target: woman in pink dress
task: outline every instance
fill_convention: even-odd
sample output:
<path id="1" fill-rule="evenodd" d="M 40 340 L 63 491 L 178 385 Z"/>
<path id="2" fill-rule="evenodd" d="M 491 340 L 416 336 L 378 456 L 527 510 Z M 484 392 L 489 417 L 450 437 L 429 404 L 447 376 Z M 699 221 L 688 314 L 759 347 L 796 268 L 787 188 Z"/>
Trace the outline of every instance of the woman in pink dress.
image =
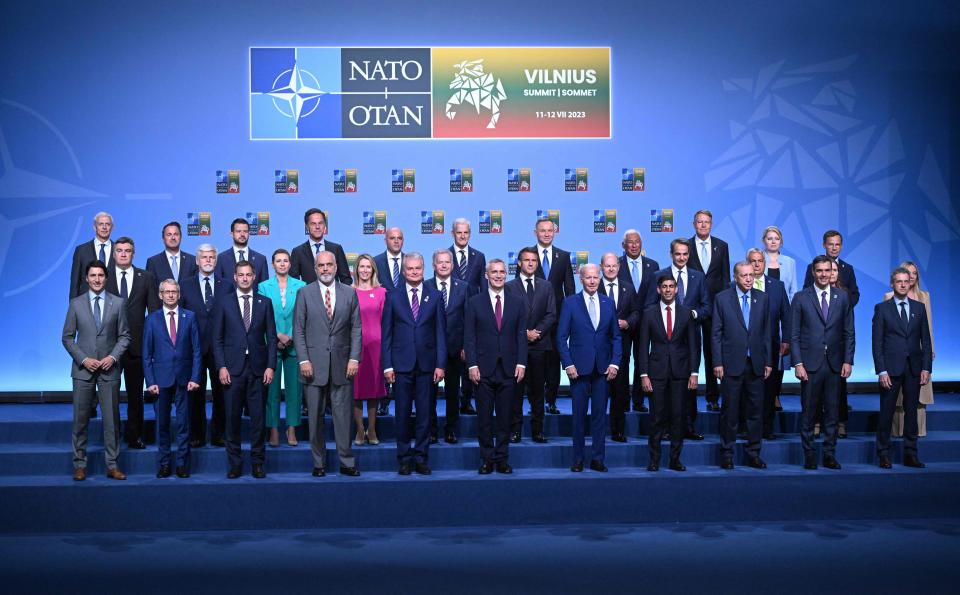
<path id="1" fill-rule="evenodd" d="M 379 444 L 376 432 L 376 412 L 379 399 L 387 394 L 381 366 L 381 319 L 385 301 L 386 289 L 379 285 L 376 267 L 373 257 L 368 254 L 362 254 L 357 259 L 354 269 L 355 289 L 358 295 L 362 333 L 361 361 L 358 372 L 354 379 L 354 415 L 357 431 L 354 444 L 359 445 L 365 444 L 375 445 Z M 363 414 L 363 402 L 367 403 L 368 429 L 364 431 Z"/>

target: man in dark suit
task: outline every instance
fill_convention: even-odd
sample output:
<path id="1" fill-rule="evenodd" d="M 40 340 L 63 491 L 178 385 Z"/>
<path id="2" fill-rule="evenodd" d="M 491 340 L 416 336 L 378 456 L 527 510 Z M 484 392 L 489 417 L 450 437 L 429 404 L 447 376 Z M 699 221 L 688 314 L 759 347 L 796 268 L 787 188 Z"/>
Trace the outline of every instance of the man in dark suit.
<path id="1" fill-rule="evenodd" d="M 334 255 L 337 267 L 337 280 L 346 285 L 352 285 L 352 278 L 342 245 L 323 239 L 328 230 L 328 222 L 326 213 L 317 208 L 309 208 L 304 215 L 304 223 L 309 239 L 296 247 L 291 252 L 291 262 L 289 275 L 300 279 L 309 284 L 316 281 L 315 260 L 319 252 L 328 251 Z"/>
<path id="2" fill-rule="evenodd" d="M 161 281 L 167 279 L 173 279 L 181 285 L 184 280 L 197 275 L 198 269 L 194 255 L 181 251 L 182 230 L 179 222 L 171 221 L 162 228 L 162 238 L 164 245 L 164 250 L 148 258 L 145 269 L 153 275 L 157 291 Z"/>
<path id="3" fill-rule="evenodd" d="M 557 229 L 555 224 L 547 218 L 542 218 L 536 222 L 535 231 L 537 242 L 538 265 L 535 275 L 548 281 L 554 289 L 554 295 L 558 310 L 565 299 L 575 294 L 575 287 L 570 253 L 555 247 L 553 243 Z M 559 414 L 556 402 L 560 380 L 560 363 L 559 354 L 556 350 L 548 353 L 545 372 L 546 392 L 546 413 Z"/>
<path id="4" fill-rule="evenodd" d="M 144 449 L 143 435 L 144 415 L 144 373 L 141 347 L 143 341 L 145 316 L 150 312 L 158 310 L 161 305 L 156 283 L 152 274 L 132 265 L 135 249 L 134 241 L 127 237 L 121 237 L 114 242 L 113 265 L 109 271 L 106 284 L 106 291 L 123 298 L 131 340 L 120 363 L 125 381 L 127 404 L 127 420 L 124 433 L 128 447 L 135 449 Z"/>
<path id="5" fill-rule="evenodd" d="M 404 238 L 403 231 L 398 227 L 391 227 L 386 230 L 384 238 L 386 250 L 380 254 L 376 255 L 374 259 L 377 267 L 378 277 L 381 285 L 389 291 L 403 285 L 403 252 Z"/>
<path id="6" fill-rule="evenodd" d="M 123 300 L 104 291 L 107 272 L 106 266 L 97 260 L 87 264 L 85 278 L 86 292 L 70 301 L 62 332 L 62 343 L 72 359 L 71 373 L 73 384 L 73 427 L 72 434 L 74 481 L 82 481 L 86 478 L 88 433 L 90 410 L 95 398 L 99 398 L 103 414 L 104 449 L 108 479 L 125 480 L 126 476 L 117 465 L 119 450 L 119 408 L 120 362 L 130 340 Z"/>
<path id="7" fill-rule="evenodd" d="M 813 260 L 814 285 L 803 289 L 795 295 L 791 308 L 791 349 L 796 377 L 801 381 L 801 405 L 802 409 L 801 436 L 805 457 L 805 469 L 817 469 L 813 439 L 814 418 L 818 409 L 824 406 L 823 453 L 823 465 L 831 469 L 841 469 L 835 457 L 838 416 L 838 399 L 840 379 L 849 377 L 852 371 L 855 346 L 855 334 L 852 304 L 846 292 L 830 287 L 831 261 L 830 256 L 820 255 Z"/>
<path id="8" fill-rule="evenodd" d="M 571 471 L 582 472 L 585 449 L 584 424 L 587 412 L 588 398 L 591 412 L 591 456 L 590 469 L 605 473 L 605 439 L 608 384 L 616 378 L 621 360 L 621 334 L 617 324 L 617 314 L 612 299 L 597 293 L 600 283 L 599 267 L 593 263 L 580 267 L 580 277 L 583 291 L 567 298 L 561 308 L 557 330 L 557 345 L 562 365 L 570 381 L 573 407 L 572 432 L 574 450 Z"/>
<path id="9" fill-rule="evenodd" d="M 673 276 L 661 275 L 656 278 L 656 289 L 659 300 L 647 307 L 641 320 L 640 331 L 639 365 L 644 392 L 651 393 L 651 410 L 654 424 L 649 436 L 648 445 L 650 456 L 648 471 L 659 471 L 661 453 L 660 444 L 669 426 L 671 443 L 669 467 L 677 471 L 686 471 L 685 467 L 680 460 L 684 436 L 683 403 L 687 390 L 696 389 L 699 366 L 698 329 L 691 310 L 676 300 L 677 284 Z"/>
<path id="10" fill-rule="evenodd" d="M 762 428 L 763 384 L 772 371 L 770 349 L 769 308 L 767 295 L 754 287 L 753 265 L 746 261 L 735 264 L 735 286 L 717 293 L 712 318 L 712 333 L 714 373 L 721 382 L 723 397 L 720 424 L 721 443 L 720 448 L 722 469 L 732 469 L 742 396 L 746 406 L 747 443 L 746 448 L 748 466 L 759 469 L 767 468 L 760 456 Z"/>
<path id="11" fill-rule="evenodd" d="M 630 282 L 623 282 L 619 277 L 619 260 L 616 254 L 608 252 L 601 258 L 602 278 L 599 289 L 600 294 L 609 297 L 614 303 L 622 346 L 631 344 L 631 338 L 639 324 L 640 316 L 639 300 Z M 619 367 L 621 371 L 611 385 L 612 397 L 610 408 L 610 429 L 612 440 L 619 442 L 626 442 L 625 414 L 630 405 L 629 368 L 630 350 L 622 347 Z"/>
<path id="12" fill-rule="evenodd" d="M 396 289 L 387 293 L 382 318 L 382 362 L 385 380 L 394 386 L 394 396 L 396 400 L 397 446 L 400 475 L 409 475 L 413 469 L 419 474 L 428 475 L 432 472 L 428 465 L 429 441 L 429 411 L 432 386 L 444 378 L 444 367 L 447 361 L 445 320 L 442 297 L 439 292 L 423 283 L 423 256 L 414 252 L 405 254 L 403 260 L 404 283 Z M 416 426 L 414 447 L 410 447 L 409 419 L 414 401 L 416 405 Z"/>
<path id="13" fill-rule="evenodd" d="M 827 230 L 823 235 L 823 246 L 827 257 L 836 262 L 838 266 L 839 284 L 848 293 L 852 308 L 859 303 L 860 293 L 854 269 L 850 264 L 839 258 L 842 250 L 843 240 L 842 234 L 835 230 Z M 804 282 L 804 288 L 811 286 L 816 282 L 812 264 L 807 267 Z"/>
<path id="14" fill-rule="evenodd" d="M 267 260 L 265 256 L 253 250 L 248 246 L 249 236 L 249 224 L 244 218 L 236 218 L 231 223 L 231 233 L 233 240 L 232 248 L 220 252 L 217 261 L 217 277 L 227 280 L 233 279 L 236 263 L 243 261 L 248 262 L 255 271 L 255 276 L 253 289 L 256 293 L 258 283 L 269 279 Z"/>
<path id="15" fill-rule="evenodd" d="M 464 358 L 464 311 L 470 292 L 467 282 L 456 278 L 452 273 L 454 269 L 451 253 L 444 249 L 437 249 L 433 255 L 434 277 L 426 281 L 425 285 L 431 287 L 439 292 L 444 302 L 447 354 L 444 377 L 445 411 L 445 442 L 451 444 L 457 443 L 460 429 L 459 420 L 460 402 L 459 397 Z M 438 428 L 436 408 L 437 388 L 435 384 L 431 397 L 430 418 L 430 443 L 437 443 Z"/>
<path id="16" fill-rule="evenodd" d="M 508 283 L 508 288 L 523 296 L 527 306 L 527 366 L 523 379 L 517 382 L 511 417 L 511 442 L 518 443 L 521 439 L 523 396 L 527 394 L 531 410 L 530 428 L 533 441 L 540 444 L 548 442 L 543 433 L 545 373 L 549 353 L 555 350 L 555 328 L 558 316 L 553 287 L 544 279 L 534 276 L 539 264 L 536 248 L 525 247 L 519 251 L 519 277 Z"/>
<path id="17" fill-rule="evenodd" d="M 688 267 L 705 274 L 707 291 L 711 301 L 717 293 L 728 288 L 730 281 L 730 271 L 729 250 L 726 242 L 711 235 L 712 225 L 712 213 L 708 210 L 702 209 L 695 214 L 694 223 L 695 235 L 687 240 L 691 249 Z M 718 380 L 713 372 L 715 366 L 713 362 L 711 319 L 706 318 L 699 320 L 701 328 L 705 371 L 705 391 L 708 411 L 720 411 Z"/>
<path id="18" fill-rule="evenodd" d="M 706 282 L 702 272 L 691 269 L 688 265 L 690 250 L 688 240 L 678 238 L 671 241 L 671 253 L 672 265 L 657 272 L 656 278 L 665 275 L 673 277 L 676 283 L 676 301 L 688 308 L 695 321 L 700 324 L 712 316 L 712 297 L 706 286 Z M 688 390 L 684 401 L 685 439 L 703 440 L 703 435 L 695 431 L 695 422 L 697 415 L 697 405 L 696 388 Z M 659 296 L 658 285 L 651 285 L 651 290 L 646 299 L 647 306 L 657 303 Z M 697 349 L 700 350 L 700 336 L 698 332 Z"/>
<path id="19" fill-rule="evenodd" d="M 452 233 L 454 241 L 449 250 L 453 258 L 453 276 L 465 282 L 468 286 L 470 296 L 486 290 L 486 259 L 484 253 L 470 247 L 471 229 L 469 220 L 465 218 L 458 218 L 453 222 Z M 471 403 L 474 385 L 469 380 L 466 368 L 462 366 L 461 391 L 461 412 L 470 415 L 477 414 Z M 448 382 L 450 378 L 448 374 L 446 378 Z"/>
<path id="20" fill-rule="evenodd" d="M 877 446 L 879 466 L 886 469 L 892 468 L 889 456 L 891 429 L 898 394 L 903 394 L 904 425 L 903 460 L 905 466 L 921 468 L 926 466 L 917 457 L 917 439 L 918 431 L 917 412 L 919 403 L 920 387 L 928 383 L 932 369 L 932 347 L 928 321 L 924 304 L 908 297 L 911 284 L 910 270 L 901 267 L 894 270 L 891 276 L 892 298 L 875 305 L 872 326 L 872 347 L 875 370 L 879 377 L 880 391 L 880 415 L 877 430 Z"/>
<path id="21" fill-rule="evenodd" d="M 86 266 L 92 262 L 99 261 L 109 269 L 111 263 L 113 246 L 110 238 L 114 224 L 111 214 L 104 212 L 99 212 L 94 216 L 93 225 L 95 236 L 93 240 L 76 246 L 73 255 L 70 277 L 70 290 L 69 297 L 73 298 L 85 293 L 88 289 L 86 282 Z"/>
<path id="22" fill-rule="evenodd" d="M 234 281 L 237 289 L 222 297 L 212 313 L 213 356 L 221 384 L 225 387 L 226 446 L 228 461 L 228 479 L 236 479 L 242 474 L 241 440 L 241 416 L 245 404 L 250 417 L 252 475 L 259 479 L 265 477 L 264 425 L 265 387 L 272 382 L 277 359 L 277 337 L 272 305 L 270 299 L 253 291 L 255 272 L 250 262 L 240 261 L 235 266 Z"/>
<path id="23" fill-rule="evenodd" d="M 486 278 L 488 289 L 470 298 L 466 309 L 464 327 L 464 348 L 470 380 L 477 387 L 478 433 L 481 461 L 479 474 L 489 474 L 495 468 L 498 473 L 513 473 L 508 461 L 508 452 L 512 410 L 516 383 L 524 378 L 527 351 L 526 320 L 527 306 L 522 295 L 505 289 L 507 271 L 504 260 L 494 259 L 487 264 Z"/>
<path id="24" fill-rule="evenodd" d="M 190 476 L 190 449 L 189 442 L 190 422 L 188 400 L 188 392 L 199 388 L 201 361 L 201 349 L 199 327 L 196 314 L 178 306 L 180 295 L 178 283 L 171 278 L 161 282 L 158 292 L 162 299 L 163 308 L 153 312 L 147 317 L 144 334 L 142 362 L 149 393 L 158 396 L 155 403 L 158 443 L 158 479 L 171 476 L 171 454 L 170 445 L 171 405 L 175 405 L 177 413 L 177 440 L 176 475 L 182 479 Z"/>
<path id="25" fill-rule="evenodd" d="M 624 233 L 622 245 L 624 252 L 620 259 L 619 278 L 624 283 L 629 283 L 638 297 L 637 307 L 639 312 L 638 323 L 629 335 L 630 341 L 623 345 L 624 353 L 633 353 L 634 361 L 633 383 L 631 392 L 633 411 L 646 412 L 648 408 L 642 403 L 644 399 L 639 371 L 636 363 L 639 356 L 639 321 L 642 317 L 644 302 L 650 290 L 651 285 L 655 285 L 654 278 L 656 273 L 660 268 L 658 262 L 643 255 L 643 247 L 641 233 L 635 229 L 629 229 Z M 628 369 L 623 369 L 625 375 Z"/>
<path id="26" fill-rule="evenodd" d="M 782 357 L 789 353 L 790 324 L 791 320 L 789 299 L 784 284 L 779 280 L 764 274 L 765 268 L 765 252 L 758 248 L 751 248 L 747 253 L 747 260 L 752 265 L 754 273 L 754 288 L 766 293 L 769 315 L 770 348 L 772 367 L 771 373 L 764 382 L 763 416 L 763 439 L 770 440 L 774 437 L 773 430 L 775 414 L 775 400 L 781 393 L 783 373 Z"/>

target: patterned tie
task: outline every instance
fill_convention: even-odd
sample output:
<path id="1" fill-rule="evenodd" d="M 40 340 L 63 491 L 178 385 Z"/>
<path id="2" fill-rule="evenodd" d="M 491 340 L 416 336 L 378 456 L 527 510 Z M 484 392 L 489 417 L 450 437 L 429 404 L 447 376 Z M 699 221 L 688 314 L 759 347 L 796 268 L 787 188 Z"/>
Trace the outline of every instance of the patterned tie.
<path id="1" fill-rule="evenodd" d="M 122 271 L 121 274 L 120 297 L 127 299 L 128 297 L 128 286 L 126 277 L 127 271 Z"/>
<path id="2" fill-rule="evenodd" d="M 314 244 L 315 248 L 315 255 L 317 255 L 320 253 L 321 249 L 321 244 L 322 243 L 318 242 Z"/>
<path id="3" fill-rule="evenodd" d="M 636 260 L 632 260 L 631 263 L 630 275 L 631 275 L 632 282 L 636 291 L 639 291 L 639 287 L 641 278 Z"/>
<path id="4" fill-rule="evenodd" d="M 179 280 L 179 270 L 178 259 L 175 255 L 170 257 L 171 265 L 171 269 L 173 276 L 174 280 Z"/>
<path id="5" fill-rule="evenodd" d="M 412 315 L 415 321 L 417 321 L 419 316 L 419 310 L 420 308 L 418 296 L 417 294 L 418 290 L 417 288 L 412 288 L 411 291 L 412 292 L 411 305 Z"/>
<path id="6" fill-rule="evenodd" d="M 460 256 L 460 260 L 458 265 L 459 271 L 459 275 L 461 280 L 466 280 L 467 274 L 467 260 L 465 250 L 459 250 Z"/>
<path id="7" fill-rule="evenodd" d="M 671 310 L 670 306 L 666 306 L 666 332 L 668 341 L 672 339 L 673 324 Z"/>
<path id="8" fill-rule="evenodd" d="M 104 263 L 106 264 L 106 260 L 107 260 L 105 248 L 106 243 L 101 243 L 100 245 L 99 256 L 99 260 Z"/>
<path id="9" fill-rule="evenodd" d="M 548 249 L 545 248 L 543 251 L 543 256 L 541 264 L 542 271 L 543 269 L 544 278 L 549 278 L 550 270 L 550 262 L 548 256 Z"/>
<path id="10" fill-rule="evenodd" d="M 245 251 L 243 250 L 239 250 L 238 253 L 238 262 L 240 261 L 244 261 L 245 259 Z"/>
<path id="11" fill-rule="evenodd" d="M 683 270 L 679 270 L 677 276 L 677 302 L 683 304 L 685 296 L 685 291 L 683 279 Z"/>
<path id="12" fill-rule="evenodd" d="M 448 295 L 446 285 L 446 281 L 442 281 L 441 284 L 441 292 L 444 304 L 446 307 L 448 304 Z"/>
<path id="13" fill-rule="evenodd" d="M 204 278 L 205 283 L 204 298 L 204 304 L 208 305 L 213 298 L 213 292 L 209 276 Z"/>
<path id="14" fill-rule="evenodd" d="M 246 332 L 247 330 L 248 332 L 251 325 L 251 316 L 250 295 L 243 295 L 242 297 L 244 301 L 243 310 L 243 320 Z"/>
<path id="15" fill-rule="evenodd" d="M 532 308 L 534 301 L 534 290 L 533 281 L 531 277 L 526 280 L 526 295 L 529 306 Z"/>
<path id="16" fill-rule="evenodd" d="M 616 309 L 618 302 L 617 297 L 617 292 L 614 290 L 615 284 L 612 282 L 608 284 L 608 290 L 607 295 L 613 299 Z"/>
<path id="17" fill-rule="evenodd" d="M 906 302 L 901 300 L 900 304 L 900 318 L 905 328 L 908 324 L 908 318 L 906 310 Z"/>
<path id="18" fill-rule="evenodd" d="M 590 295 L 589 298 L 589 307 L 588 309 L 590 318 L 594 329 L 597 330 L 599 323 L 599 319 L 595 299 L 596 295 Z"/>
<path id="19" fill-rule="evenodd" d="M 177 332 L 175 320 L 175 314 L 173 310 L 168 313 L 169 319 L 169 332 L 171 341 L 175 347 L 176 344 L 176 338 Z"/>
<path id="20" fill-rule="evenodd" d="M 94 301 L 94 306 L 93 313 L 97 330 L 100 331 L 102 327 L 102 318 L 100 304 L 101 296 L 95 296 Z"/>
<path id="21" fill-rule="evenodd" d="M 825 322 L 828 318 L 829 308 L 827 297 L 827 292 L 822 290 L 821 299 L 821 304 L 820 304 L 822 316 Z"/>
<path id="22" fill-rule="evenodd" d="M 332 321 L 333 315 L 333 307 L 331 302 L 330 289 L 326 287 L 325 294 L 325 303 L 328 319 Z"/>
<path id="23" fill-rule="evenodd" d="M 749 330 L 750 313 L 749 294 L 744 294 L 742 297 L 742 304 L 741 309 L 745 325 Z"/>
<path id="24" fill-rule="evenodd" d="M 398 287 L 400 283 L 400 271 L 398 262 L 400 258 L 396 257 L 393 257 L 393 271 L 392 278 L 394 287 Z"/>
<path id="25" fill-rule="evenodd" d="M 701 246 L 700 257 L 702 267 L 705 274 L 709 268 L 710 262 L 710 254 L 707 248 L 707 241 L 701 240 L 700 242 Z"/>
<path id="26" fill-rule="evenodd" d="M 498 293 L 496 296 L 495 313 L 495 317 L 498 331 L 502 329 L 502 306 L 501 297 Z"/>

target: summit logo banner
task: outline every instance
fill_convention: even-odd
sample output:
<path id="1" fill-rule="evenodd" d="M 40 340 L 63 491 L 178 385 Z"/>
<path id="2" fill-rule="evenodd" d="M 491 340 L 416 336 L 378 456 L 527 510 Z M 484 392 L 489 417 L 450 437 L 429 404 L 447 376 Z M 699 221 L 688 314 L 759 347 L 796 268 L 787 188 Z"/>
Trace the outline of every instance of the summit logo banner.
<path id="1" fill-rule="evenodd" d="M 610 138 L 610 48 L 411 47 L 407 48 L 361 47 L 250 47 L 249 52 L 250 140 L 486 138 Z"/>

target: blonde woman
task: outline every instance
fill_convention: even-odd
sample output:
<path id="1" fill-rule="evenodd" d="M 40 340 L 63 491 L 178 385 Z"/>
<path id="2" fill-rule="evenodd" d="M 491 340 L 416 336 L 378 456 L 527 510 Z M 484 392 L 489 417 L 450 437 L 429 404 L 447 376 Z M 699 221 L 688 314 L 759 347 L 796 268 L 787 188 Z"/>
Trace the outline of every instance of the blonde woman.
<path id="1" fill-rule="evenodd" d="M 932 325 L 932 311 L 929 293 L 921 288 L 919 272 L 917 265 L 909 260 L 898 265 L 910 272 L 911 287 L 908 293 L 908 297 L 924 304 L 931 335 L 931 355 L 935 359 L 935 350 Z M 921 386 L 918 410 L 918 436 L 926 436 L 926 427 L 925 410 L 927 406 L 934 403 L 932 381 Z M 902 391 L 898 398 L 892 425 L 892 436 L 901 437 L 903 433 L 904 413 L 902 405 Z M 884 300 L 892 299 L 893 291 L 885 293 Z"/>
<path id="2" fill-rule="evenodd" d="M 788 302 L 792 302 L 794 296 L 798 289 L 798 285 L 795 260 L 791 257 L 782 254 L 781 250 L 783 242 L 782 231 L 776 226 L 769 226 L 764 229 L 761 239 L 764 248 L 765 264 L 764 275 L 777 279 L 783 284 L 787 294 Z M 780 402 L 780 392 L 782 388 L 782 381 L 783 371 L 790 367 L 789 354 L 786 354 L 779 359 L 779 365 L 775 367 L 775 373 L 779 375 L 780 380 L 777 384 L 774 406 L 776 411 L 782 411 L 782 406 Z"/>
<path id="3" fill-rule="evenodd" d="M 358 257 L 354 267 L 355 288 L 359 301 L 362 341 L 361 360 L 358 372 L 354 380 L 354 417 L 356 424 L 356 436 L 353 444 L 359 445 L 366 444 L 375 445 L 379 444 L 376 429 L 376 421 L 378 400 L 387 394 L 381 366 L 381 320 L 387 290 L 379 284 L 376 262 L 370 254 L 363 254 Z M 363 414 L 363 402 L 367 403 L 368 428 L 364 431 Z"/>

